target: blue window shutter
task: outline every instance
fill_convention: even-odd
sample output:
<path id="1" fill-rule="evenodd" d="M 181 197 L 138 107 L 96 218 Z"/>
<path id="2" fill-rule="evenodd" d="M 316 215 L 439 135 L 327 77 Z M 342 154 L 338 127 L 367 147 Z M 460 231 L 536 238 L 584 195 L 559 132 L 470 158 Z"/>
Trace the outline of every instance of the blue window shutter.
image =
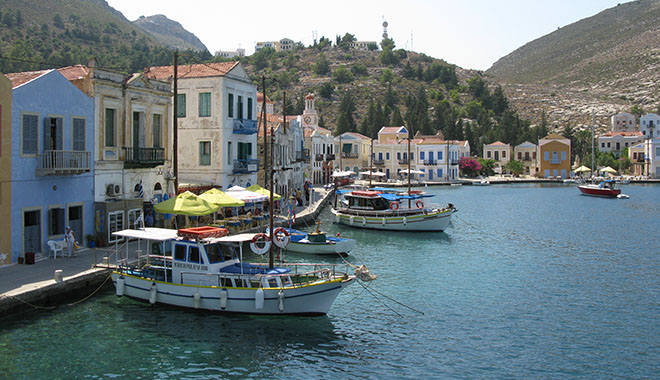
<path id="1" fill-rule="evenodd" d="M 421 151 L 423 152 L 420 152 L 420 159 L 423 160 L 425 159 L 425 152 Z"/>

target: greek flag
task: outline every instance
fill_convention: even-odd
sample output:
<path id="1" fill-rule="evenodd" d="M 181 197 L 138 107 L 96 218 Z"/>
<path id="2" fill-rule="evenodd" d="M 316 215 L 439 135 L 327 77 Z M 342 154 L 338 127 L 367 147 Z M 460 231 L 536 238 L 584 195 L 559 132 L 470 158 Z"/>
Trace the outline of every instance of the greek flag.
<path id="1" fill-rule="evenodd" d="M 144 198 L 144 192 L 142 182 L 141 180 L 138 186 L 139 198 Z"/>

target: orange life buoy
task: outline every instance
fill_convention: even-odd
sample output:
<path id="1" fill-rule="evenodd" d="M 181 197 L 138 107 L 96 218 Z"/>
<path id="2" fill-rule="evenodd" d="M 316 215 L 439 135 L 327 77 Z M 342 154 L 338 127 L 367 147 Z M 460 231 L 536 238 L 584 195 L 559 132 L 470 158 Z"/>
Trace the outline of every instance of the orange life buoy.
<path id="1" fill-rule="evenodd" d="M 390 209 L 394 211 L 398 210 L 399 208 L 399 202 L 395 201 L 392 201 L 390 204 Z"/>
<path id="2" fill-rule="evenodd" d="M 417 200 L 419 201 L 415 201 L 417 202 L 415 203 L 418 208 L 420 209 L 424 208 L 424 204 L 421 200 Z"/>
<path id="3" fill-rule="evenodd" d="M 270 247 L 270 241 L 268 235 L 263 233 L 255 234 L 251 240 L 250 247 L 252 251 L 256 254 L 260 255 L 264 254 L 269 251 Z M 263 247 L 259 247 L 257 243 L 261 241 L 265 242 Z"/>
<path id="4" fill-rule="evenodd" d="M 284 249 L 288 244 L 290 240 L 289 232 L 284 228 L 280 227 L 279 227 L 273 230 L 273 242 L 276 246 L 281 248 Z"/>

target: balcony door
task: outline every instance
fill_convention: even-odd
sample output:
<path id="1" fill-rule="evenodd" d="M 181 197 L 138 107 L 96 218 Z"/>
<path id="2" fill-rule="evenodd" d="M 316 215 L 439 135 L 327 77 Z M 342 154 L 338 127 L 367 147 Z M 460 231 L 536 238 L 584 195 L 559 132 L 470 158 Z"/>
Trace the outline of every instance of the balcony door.
<path id="1" fill-rule="evenodd" d="M 83 234 L 83 206 L 80 205 L 68 206 L 68 226 L 70 226 L 79 242 L 82 242 Z"/>
<path id="2" fill-rule="evenodd" d="M 44 151 L 51 150 L 63 150 L 63 118 L 57 118 L 45 117 L 44 120 Z"/>
<path id="3" fill-rule="evenodd" d="M 32 210 L 30 211 L 25 211 L 23 215 L 23 235 L 24 243 L 23 242 L 24 252 L 30 252 L 41 253 L 41 210 Z"/>
<path id="4" fill-rule="evenodd" d="M 135 161 L 140 161 L 140 148 L 144 148 L 145 146 L 146 135 L 144 123 L 144 114 L 141 112 L 133 112 L 133 157 Z"/>

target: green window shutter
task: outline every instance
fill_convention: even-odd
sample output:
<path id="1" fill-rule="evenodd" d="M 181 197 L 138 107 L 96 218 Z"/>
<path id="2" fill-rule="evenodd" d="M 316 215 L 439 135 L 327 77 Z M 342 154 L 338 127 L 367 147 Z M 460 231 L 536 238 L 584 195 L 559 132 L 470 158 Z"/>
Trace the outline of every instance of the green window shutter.
<path id="1" fill-rule="evenodd" d="M 247 100 L 247 118 L 248 120 L 252 120 L 253 118 L 253 109 L 252 111 L 253 105 L 253 99 L 250 97 L 248 97 Z"/>
<path id="2" fill-rule="evenodd" d="M 242 96 L 238 96 L 237 101 L 237 116 L 240 120 L 241 119 L 243 118 L 243 98 Z"/>
<path id="3" fill-rule="evenodd" d="M 200 142 L 200 148 L 199 152 L 200 158 L 200 166 L 208 166 L 211 164 L 210 159 L 211 161 L 210 142 L 208 141 L 204 141 Z"/>
<path id="4" fill-rule="evenodd" d="M 199 117 L 210 117 L 211 115 L 211 93 L 207 92 L 203 93 L 199 93 Z"/>
<path id="5" fill-rule="evenodd" d="M 85 151 L 85 142 L 86 138 L 85 133 L 86 133 L 85 126 L 86 122 L 85 119 L 78 118 L 73 118 L 73 123 L 72 150 L 77 151 Z"/>
<path id="6" fill-rule="evenodd" d="M 233 118 L 233 94 L 228 94 L 228 116 L 229 118 Z"/>
<path id="7" fill-rule="evenodd" d="M 38 154 L 38 117 L 34 115 L 23 115 L 23 124 L 22 137 L 23 141 L 22 146 L 22 154 Z"/>
<path id="8" fill-rule="evenodd" d="M 177 117 L 186 117 L 186 94 L 177 94 L 178 103 L 177 106 Z"/>
<path id="9" fill-rule="evenodd" d="M 115 147 L 115 110 L 107 108 L 105 114 L 105 147 Z"/>
<path id="10" fill-rule="evenodd" d="M 162 147 L 162 128 L 161 119 L 162 119 L 160 114 L 153 114 L 152 130 L 153 138 L 153 146 L 154 148 L 158 148 Z"/>

